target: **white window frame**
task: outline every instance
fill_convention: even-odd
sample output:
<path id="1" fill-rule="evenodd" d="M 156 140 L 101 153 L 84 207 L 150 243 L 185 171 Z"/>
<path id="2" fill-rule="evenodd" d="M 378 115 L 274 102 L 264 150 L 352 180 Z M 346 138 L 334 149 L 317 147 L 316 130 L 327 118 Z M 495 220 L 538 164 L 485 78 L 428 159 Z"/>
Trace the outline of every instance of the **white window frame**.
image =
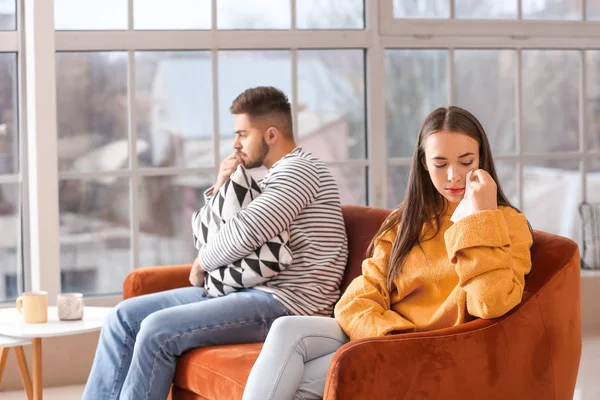
<path id="1" fill-rule="evenodd" d="M 18 156 L 19 164 L 19 172 L 12 174 L 0 175 L 0 184 L 18 184 L 21 193 L 20 197 L 22 201 L 21 207 L 19 211 L 20 218 L 20 222 L 17 227 L 17 259 L 21 261 L 20 269 L 16 271 L 18 289 L 29 290 L 30 288 L 29 270 L 28 233 L 28 207 L 23 205 L 28 197 L 27 186 L 27 167 L 26 163 L 27 157 L 26 147 L 27 140 L 25 132 L 25 110 L 24 79 L 21 72 L 24 64 L 24 54 L 21 50 L 21 45 L 22 19 L 23 15 L 20 9 L 20 1 L 16 0 L 16 29 L 13 31 L 0 31 L 0 53 L 12 53 L 16 54 L 17 67 L 17 82 L 16 86 L 17 94 L 17 108 L 16 112 L 18 124 L 18 130 L 19 152 Z M 21 281 L 25 281 L 23 287 L 21 287 Z"/>
<path id="2" fill-rule="evenodd" d="M 580 20 L 557 21 L 553 20 L 542 20 L 522 19 L 521 10 L 522 0 L 518 0 L 516 19 L 469 19 L 455 18 L 455 0 L 449 0 L 449 18 L 394 18 L 393 0 L 381 0 L 380 17 L 381 23 L 380 27 L 382 35 L 392 36 L 397 35 L 404 35 L 429 37 L 462 36 L 501 37 L 518 40 L 531 37 L 542 37 L 560 39 L 579 37 L 600 37 L 599 21 L 586 21 L 586 0 L 581 0 Z"/>

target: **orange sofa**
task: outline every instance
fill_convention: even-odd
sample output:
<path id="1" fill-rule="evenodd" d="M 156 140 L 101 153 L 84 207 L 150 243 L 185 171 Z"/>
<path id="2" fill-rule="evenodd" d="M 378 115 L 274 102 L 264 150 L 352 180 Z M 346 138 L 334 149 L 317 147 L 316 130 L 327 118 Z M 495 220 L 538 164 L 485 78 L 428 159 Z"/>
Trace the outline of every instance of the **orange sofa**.
<path id="1" fill-rule="evenodd" d="M 422 332 L 353 341 L 340 348 L 334 358 L 328 375 L 324 398 L 328 400 L 371 399 L 539 399 L 572 400 L 574 391 L 581 352 L 580 275 L 578 246 L 568 239 L 536 230 L 532 250 L 533 269 L 527 278 L 523 303 L 505 316 L 492 320 L 476 320 L 460 326 L 429 332 Z M 200 348 L 187 352 L 179 358 L 173 382 L 172 397 L 176 400 L 219 400 L 240 399 L 250 370 L 260 351 L 261 343 Z M 349 261 L 342 285 L 343 291 L 352 279 L 360 274 L 361 264 L 366 247 L 390 210 L 345 205 L 343 210 L 350 248 Z M 190 285 L 188 279 L 190 265 L 140 268 L 129 274 L 124 283 L 124 298 Z"/>

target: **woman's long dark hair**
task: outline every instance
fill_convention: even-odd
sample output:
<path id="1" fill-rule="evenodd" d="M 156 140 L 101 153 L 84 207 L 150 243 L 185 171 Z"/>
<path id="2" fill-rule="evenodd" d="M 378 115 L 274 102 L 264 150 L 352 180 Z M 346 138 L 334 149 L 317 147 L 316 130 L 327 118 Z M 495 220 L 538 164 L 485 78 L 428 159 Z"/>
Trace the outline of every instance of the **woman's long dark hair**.
<path id="1" fill-rule="evenodd" d="M 423 241 L 434 237 L 439 233 L 441 216 L 447 211 L 447 201 L 437 190 L 424 166 L 425 157 L 424 148 L 425 141 L 429 135 L 442 131 L 463 133 L 476 140 L 479 144 L 479 152 L 480 168 L 488 172 L 497 184 L 497 204 L 512 207 L 501 188 L 494 165 L 492 155 L 487 136 L 480 122 L 469 112 L 458 107 L 452 106 L 446 108 L 438 108 L 428 115 L 421 126 L 413 156 L 405 198 L 398 208 L 394 210 L 381 227 L 367 249 L 367 258 L 372 256 L 374 248 L 381 236 L 399 224 L 399 231 L 393 244 L 388 264 L 387 285 L 391 293 L 394 281 L 400 273 L 407 256 L 413 247 Z M 421 237 L 424 225 L 432 222 L 432 235 L 427 237 Z"/>

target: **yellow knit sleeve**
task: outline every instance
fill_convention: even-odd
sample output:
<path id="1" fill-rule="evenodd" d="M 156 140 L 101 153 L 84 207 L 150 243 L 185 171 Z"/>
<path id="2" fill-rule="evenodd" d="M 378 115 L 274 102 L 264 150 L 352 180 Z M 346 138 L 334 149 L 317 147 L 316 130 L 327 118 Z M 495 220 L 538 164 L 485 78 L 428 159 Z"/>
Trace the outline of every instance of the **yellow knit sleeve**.
<path id="1" fill-rule="evenodd" d="M 446 231 L 444 236 L 448 255 L 458 274 L 460 287 L 467 293 L 467 310 L 470 315 L 482 318 L 494 318 L 502 316 L 521 302 L 523 293 L 525 276 L 531 270 L 531 259 L 530 250 L 532 243 L 532 238 L 525 216 L 510 207 L 503 207 L 497 210 L 488 210 L 477 213 L 460 220 Z"/>
<path id="2" fill-rule="evenodd" d="M 369 337 L 383 336 L 396 331 L 410 331 L 415 329 L 415 325 L 407 320 L 397 312 L 390 310 L 390 295 L 386 287 L 387 277 L 388 261 L 396 234 L 396 229 L 392 229 L 381 237 L 374 249 L 373 256 L 364 260 L 362 266 L 362 275 L 354 279 L 342 296 L 335 308 L 335 317 L 341 327 L 351 340 Z"/>

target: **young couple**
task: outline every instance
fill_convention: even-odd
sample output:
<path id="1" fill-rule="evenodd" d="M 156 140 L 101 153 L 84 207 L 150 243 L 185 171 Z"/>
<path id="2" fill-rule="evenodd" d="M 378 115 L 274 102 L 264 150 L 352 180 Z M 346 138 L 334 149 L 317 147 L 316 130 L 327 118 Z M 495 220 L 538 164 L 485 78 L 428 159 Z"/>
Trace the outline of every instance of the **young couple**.
<path id="1" fill-rule="evenodd" d="M 119 304 L 104 325 L 83 399 L 166 399 L 174 373 L 177 356 L 193 348 L 210 345 L 267 341 L 249 377 L 244 394 L 244 400 L 321 399 L 329 365 L 335 351 L 349 340 L 437 329 L 461 324 L 476 318 L 498 318 L 519 304 L 522 298 L 525 276 L 531 268 L 532 233 L 525 217 L 509 203 L 499 184 L 486 134 L 478 119 L 459 107 L 437 108 L 425 119 L 419 131 L 405 199 L 390 215 L 372 241 L 362 267 L 362 275 L 354 280 L 339 300 L 339 287 L 347 259 L 347 244 L 337 187 L 326 165 L 295 145 L 289 101 L 283 92 L 267 86 L 245 90 L 232 104 L 231 111 L 235 116 L 235 153 L 223 162 L 214 189 L 207 192 L 208 200 L 225 183 L 240 163 L 247 168 L 265 166 L 269 173 L 260 183 L 261 194 L 223 226 L 216 237 L 201 248 L 189 276 L 193 286 L 129 299 Z M 262 284 L 217 297 L 206 297 L 202 288 L 205 274 L 241 259 L 284 230 L 289 230 L 292 265 Z M 453 223 L 450 218 L 468 190 L 471 214 Z M 334 318 L 329 317 L 335 305 Z"/>

